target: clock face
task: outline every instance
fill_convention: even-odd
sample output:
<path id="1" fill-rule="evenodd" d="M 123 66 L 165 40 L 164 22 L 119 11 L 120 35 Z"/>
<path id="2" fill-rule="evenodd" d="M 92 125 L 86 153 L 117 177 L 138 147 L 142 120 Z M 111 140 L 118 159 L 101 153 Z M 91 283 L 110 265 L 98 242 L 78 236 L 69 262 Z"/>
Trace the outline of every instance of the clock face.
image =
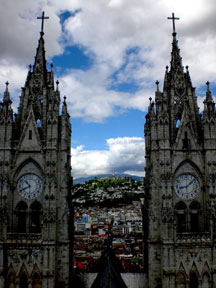
<path id="1" fill-rule="evenodd" d="M 26 199 L 30 200 L 35 198 L 39 196 L 41 194 L 43 186 L 41 178 L 34 174 L 29 173 L 24 175 L 18 180 L 17 188 L 20 195 Z"/>
<path id="2" fill-rule="evenodd" d="M 183 174 L 179 176 L 178 176 L 175 181 L 175 188 L 174 188 L 176 193 L 180 198 L 188 200 L 193 199 L 199 193 L 200 187 L 198 180 L 192 175 L 190 174 Z"/>

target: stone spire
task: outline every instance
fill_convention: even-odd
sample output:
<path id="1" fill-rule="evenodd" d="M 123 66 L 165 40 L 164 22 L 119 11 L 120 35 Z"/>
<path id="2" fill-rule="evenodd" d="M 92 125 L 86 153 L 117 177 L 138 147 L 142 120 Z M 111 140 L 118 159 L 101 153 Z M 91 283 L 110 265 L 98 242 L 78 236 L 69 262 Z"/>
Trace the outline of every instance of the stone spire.
<path id="1" fill-rule="evenodd" d="M 212 118 L 213 114 L 215 118 L 215 104 L 213 100 L 212 95 L 210 88 L 210 84 L 207 80 L 206 86 L 207 85 L 206 95 L 205 99 L 203 103 L 204 103 L 204 118 L 210 118 L 210 115 Z"/>
<path id="2" fill-rule="evenodd" d="M 120 272 L 119 268 L 116 262 L 118 260 L 114 254 L 110 247 L 108 247 L 104 252 L 101 257 L 99 261 L 99 265 L 100 269 L 98 274 L 96 278 L 91 287 L 92 288 L 127 288 L 127 287 L 122 278 Z"/>
<path id="3" fill-rule="evenodd" d="M 64 98 L 62 110 L 62 116 L 64 117 L 68 117 L 67 105 L 66 100 L 67 99 L 65 95 Z"/>
<path id="4" fill-rule="evenodd" d="M 122 269 L 120 261 L 116 257 L 112 249 L 112 223 L 109 229 L 109 233 L 107 241 L 107 245 L 101 257 L 98 262 L 98 269 L 99 271 L 97 276 L 91 287 L 92 288 L 127 288 L 127 287 L 122 278 L 120 273 Z"/>
<path id="5" fill-rule="evenodd" d="M 46 62 L 45 53 L 45 42 L 43 37 L 44 33 L 40 33 L 41 36 L 40 37 L 38 42 L 38 46 L 36 52 L 35 61 L 33 67 L 33 71 L 29 71 L 28 78 L 27 76 L 26 86 L 32 86 L 31 93 L 33 95 L 37 96 L 41 91 L 44 84 L 46 84 L 47 74 Z"/>
<path id="6" fill-rule="evenodd" d="M 210 88 L 210 84 L 207 80 L 206 86 L 207 85 L 206 97 L 205 100 L 207 103 L 212 102 L 213 102 L 213 100 Z"/>
<path id="7" fill-rule="evenodd" d="M 29 111 L 29 107 L 32 106 L 34 115 L 36 121 L 41 123 L 42 132 L 41 135 L 45 138 L 47 133 L 46 129 L 47 121 L 53 118 L 57 118 L 59 111 L 60 100 L 60 96 L 59 92 L 54 90 L 54 79 L 53 64 L 51 64 L 50 72 L 48 71 L 46 63 L 45 49 L 44 32 L 44 19 L 48 19 L 48 17 L 45 17 L 43 11 L 42 17 L 38 17 L 38 19 L 42 19 L 41 29 L 35 58 L 34 65 L 29 65 L 29 70 L 25 85 L 22 89 L 22 94 L 20 98 L 20 104 L 18 110 L 16 125 L 16 130 L 19 136 L 20 132 L 19 129 L 23 129 L 25 122 L 28 117 Z"/>
<path id="8" fill-rule="evenodd" d="M 171 35 L 173 35 L 172 50 L 171 55 L 171 70 L 174 71 L 175 71 L 179 68 L 183 71 L 182 63 L 182 59 L 180 55 L 180 48 L 179 50 L 178 45 L 177 36 L 176 38 L 177 33 L 175 32 Z"/>
<path id="9" fill-rule="evenodd" d="M 64 99 L 62 107 L 61 125 L 61 138 L 62 148 L 64 147 L 66 149 L 70 149 L 70 143 L 68 142 L 68 138 L 69 138 L 71 134 L 71 130 L 70 119 L 67 106 L 66 100 L 66 96 L 64 96 Z"/>
<path id="10" fill-rule="evenodd" d="M 0 115 L 2 121 L 11 122 L 13 121 L 13 111 L 11 106 L 12 102 L 10 98 L 9 88 L 8 90 L 9 83 L 7 82 L 6 82 L 6 86 L 3 99 L 1 110 L 1 115 L 0 113 L 1 117 Z"/>
<path id="11" fill-rule="evenodd" d="M 5 93 L 4 94 L 4 98 L 3 102 L 7 104 L 11 103 L 10 104 L 13 102 L 10 100 L 10 95 L 8 87 L 9 86 L 9 82 L 8 81 L 4 84 L 6 84 Z"/>
<path id="12" fill-rule="evenodd" d="M 173 34 L 172 32 L 173 38 L 172 46 L 171 61 L 171 70 L 174 71 L 178 68 L 181 68 L 182 70 L 182 59 L 180 55 L 180 49 L 178 47 L 178 43 L 176 35 L 177 35 L 176 31 L 175 30 L 175 20 L 179 20 L 179 18 L 174 16 L 174 13 L 172 13 L 172 17 L 168 17 L 168 19 L 173 21 Z"/>
<path id="13" fill-rule="evenodd" d="M 3 101 L 0 106 L 0 147 L 11 148 L 12 144 L 12 139 L 13 121 L 13 110 L 11 106 L 12 102 L 10 98 L 10 93 L 8 88 L 9 84 L 10 83 L 6 82 L 6 86 L 3 98 Z"/>

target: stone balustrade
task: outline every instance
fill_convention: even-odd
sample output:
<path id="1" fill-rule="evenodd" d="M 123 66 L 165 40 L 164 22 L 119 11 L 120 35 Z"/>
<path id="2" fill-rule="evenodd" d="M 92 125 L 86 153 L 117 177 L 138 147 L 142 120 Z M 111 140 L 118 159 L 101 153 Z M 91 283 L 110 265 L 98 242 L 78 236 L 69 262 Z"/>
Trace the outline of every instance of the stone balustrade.
<path id="1" fill-rule="evenodd" d="M 36 242 L 40 241 L 41 237 L 41 234 L 39 233 L 7 233 L 7 241 L 10 242 L 16 242 L 14 243 L 19 242 L 25 243 L 32 242 Z"/>
<path id="2" fill-rule="evenodd" d="M 209 232 L 185 232 L 183 233 L 177 233 L 176 235 L 176 239 L 177 243 L 194 243 L 211 242 L 211 236 Z"/>

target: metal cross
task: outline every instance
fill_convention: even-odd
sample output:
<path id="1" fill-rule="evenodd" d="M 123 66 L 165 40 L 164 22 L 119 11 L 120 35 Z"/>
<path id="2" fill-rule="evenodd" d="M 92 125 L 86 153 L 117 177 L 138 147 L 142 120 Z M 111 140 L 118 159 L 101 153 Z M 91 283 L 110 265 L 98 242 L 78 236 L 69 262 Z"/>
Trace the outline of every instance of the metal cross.
<path id="1" fill-rule="evenodd" d="M 168 17 L 168 19 L 173 21 L 173 33 L 175 33 L 175 20 L 179 20 L 181 18 L 175 17 L 174 13 L 172 13 L 172 17 Z"/>
<path id="2" fill-rule="evenodd" d="M 41 17 L 37 17 L 37 19 L 41 19 L 42 20 L 41 27 L 41 33 L 43 33 L 44 24 L 44 20 L 47 19 L 49 19 L 49 17 L 45 17 L 44 14 L 45 14 L 43 10 L 42 15 Z"/>

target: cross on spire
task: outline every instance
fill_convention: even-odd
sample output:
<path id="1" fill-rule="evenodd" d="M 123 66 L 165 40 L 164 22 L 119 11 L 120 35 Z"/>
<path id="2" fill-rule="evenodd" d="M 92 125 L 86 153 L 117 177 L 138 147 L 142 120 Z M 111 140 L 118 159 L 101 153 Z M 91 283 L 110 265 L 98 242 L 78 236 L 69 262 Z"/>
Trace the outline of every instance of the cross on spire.
<path id="1" fill-rule="evenodd" d="M 166 18 L 173 21 L 173 33 L 177 33 L 175 31 L 175 20 L 179 20 L 181 18 L 175 17 L 174 13 L 172 13 L 172 17 L 170 17 Z"/>
<path id="2" fill-rule="evenodd" d="M 42 15 L 41 17 L 37 17 L 37 19 L 41 19 L 42 20 L 41 23 L 41 34 L 44 34 L 43 30 L 44 28 L 44 20 L 49 19 L 49 17 L 45 17 L 44 14 L 45 14 L 43 10 Z"/>

